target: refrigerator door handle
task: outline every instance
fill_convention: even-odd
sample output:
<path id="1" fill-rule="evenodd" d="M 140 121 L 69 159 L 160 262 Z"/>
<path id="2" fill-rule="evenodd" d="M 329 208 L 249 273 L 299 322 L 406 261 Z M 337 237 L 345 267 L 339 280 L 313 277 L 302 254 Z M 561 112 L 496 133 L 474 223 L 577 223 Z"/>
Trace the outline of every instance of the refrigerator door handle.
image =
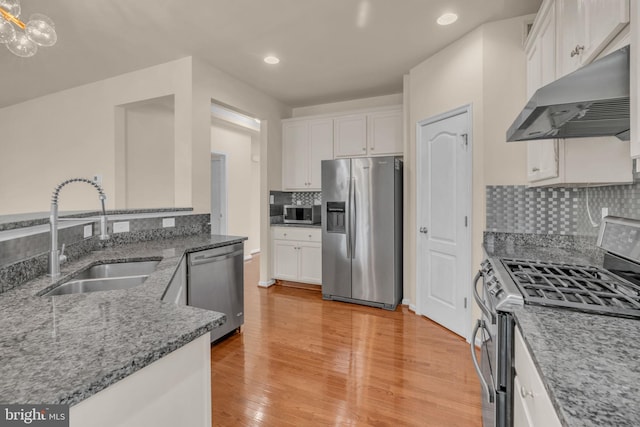
<path id="1" fill-rule="evenodd" d="M 346 229 L 345 239 L 346 247 L 346 255 L 348 259 L 351 259 L 351 201 L 352 195 L 351 193 L 352 189 L 351 182 L 351 178 L 349 178 L 348 185 L 348 196 L 347 201 L 345 225 Z"/>
<path id="2" fill-rule="evenodd" d="M 351 258 L 355 260 L 356 240 L 357 214 L 356 199 L 356 193 L 355 195 L 356 185 L 355 187 L 356 182 L 355 177 L 352 177 L 350 184 L 350 197 L 350 221 L 351 219 L 349 238 L 350 242 L 350 246 Z"/>

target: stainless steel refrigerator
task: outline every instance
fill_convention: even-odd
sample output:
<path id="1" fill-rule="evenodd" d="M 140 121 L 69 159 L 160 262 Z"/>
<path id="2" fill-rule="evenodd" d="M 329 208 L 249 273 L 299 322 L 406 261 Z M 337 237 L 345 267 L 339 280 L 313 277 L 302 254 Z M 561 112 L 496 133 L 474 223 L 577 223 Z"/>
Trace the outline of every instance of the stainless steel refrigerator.
<path id="1" fill-rule="evenodd" d="M 394 310 L 402 297 L 402 157 L 374 157 L 331 160 L 322 161 L 321 169 L 322 187 L 322 293 L 324 299 L 357 303 Z"/>

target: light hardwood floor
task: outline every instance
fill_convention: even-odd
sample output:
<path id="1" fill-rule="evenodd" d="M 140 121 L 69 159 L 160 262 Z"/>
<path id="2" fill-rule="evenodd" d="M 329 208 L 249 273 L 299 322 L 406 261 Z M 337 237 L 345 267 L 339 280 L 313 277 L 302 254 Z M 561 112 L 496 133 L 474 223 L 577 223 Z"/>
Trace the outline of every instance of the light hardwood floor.
<path id="1" fill-rule="evenodd" d="M 276 286 L 267 289 L 257 288 L 258 256 L 245 264 L 245 324 L 241 332 L 213 346 L 211 352 L 212 374 L 212 413 L 214 426 L 448 426 L 481 427 L 480 386 L 471 361 L 468 344 L 461 338 L 436 324 L 402 307 L 394 312 L 350 304 L 322 300 L 320 292 Z"/>

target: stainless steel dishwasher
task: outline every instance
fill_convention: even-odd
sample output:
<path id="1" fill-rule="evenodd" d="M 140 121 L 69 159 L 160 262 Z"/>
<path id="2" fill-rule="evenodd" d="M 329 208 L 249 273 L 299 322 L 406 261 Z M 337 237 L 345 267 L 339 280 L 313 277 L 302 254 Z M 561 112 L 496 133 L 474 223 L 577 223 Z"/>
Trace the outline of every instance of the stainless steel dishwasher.
<path id="1" fill-rule="evenodd" d="M 226 323 L 220 327 L 213 330 L 210 337 L 212 342 L 235 330 L 239 330 L 244 321 L 243 269 L 244 259 L 244 242 L 189 254 L 188 272 L 189 276 L 187 298 L 187 305 L 225 313 L 227 318 Z"/>

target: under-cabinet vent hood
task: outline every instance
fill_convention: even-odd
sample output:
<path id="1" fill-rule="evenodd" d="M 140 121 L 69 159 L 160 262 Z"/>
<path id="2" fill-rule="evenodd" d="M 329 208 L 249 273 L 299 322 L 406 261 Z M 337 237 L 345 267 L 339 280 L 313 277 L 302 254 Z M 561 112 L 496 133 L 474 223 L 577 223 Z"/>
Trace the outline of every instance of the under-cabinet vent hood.
<path id="1" fill-rule="evenodd" d="M 630 118 L 630 87 L 629 46 L 626 46 L 537 90 L 507 132 L 507 142 L 559 138 L 591 137 L 600 136 L 615 136 L 623 140 L 629 140 Z"/>

